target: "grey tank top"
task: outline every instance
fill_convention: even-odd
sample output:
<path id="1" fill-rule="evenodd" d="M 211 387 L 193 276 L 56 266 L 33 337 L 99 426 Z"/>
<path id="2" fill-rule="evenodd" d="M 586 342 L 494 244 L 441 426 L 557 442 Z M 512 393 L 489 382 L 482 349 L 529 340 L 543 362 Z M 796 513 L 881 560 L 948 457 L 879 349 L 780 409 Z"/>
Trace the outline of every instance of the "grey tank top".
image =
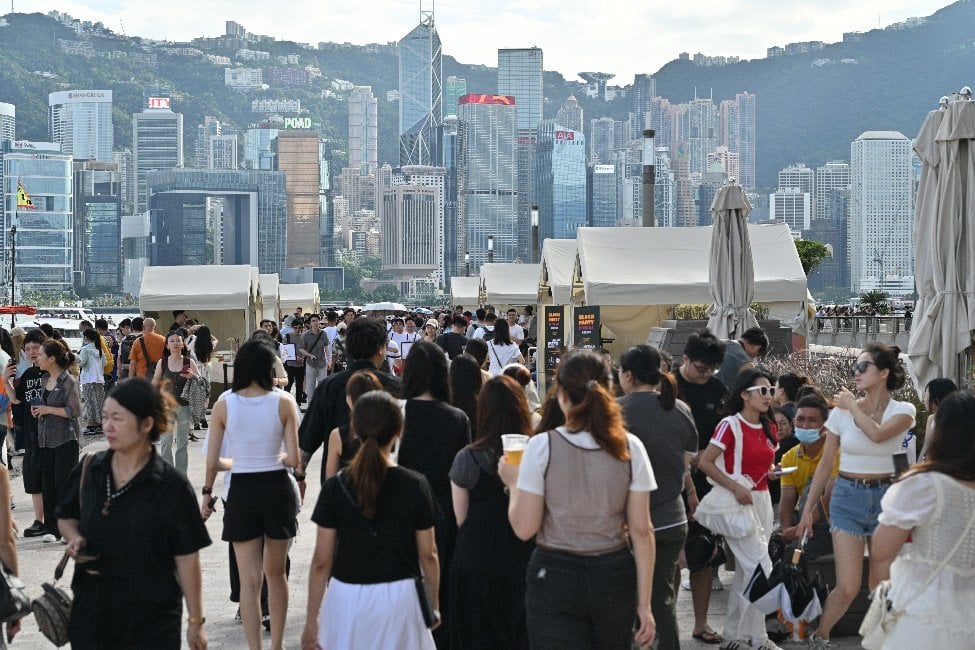
<path id="1" fill-rule="evenodd" d="M 617 551 L 625 547 L 624 526 L 631 474 L 630 460 L 619 461 L 602 449 L 586 449 L 573 444 L 557 431 L 547 432 L 549 443 L 549 461 L 545 473 L 545 506 L 542 524 L 536 538 L 537 544 L 541 548 L 586 556 L 595 556 Z"/>

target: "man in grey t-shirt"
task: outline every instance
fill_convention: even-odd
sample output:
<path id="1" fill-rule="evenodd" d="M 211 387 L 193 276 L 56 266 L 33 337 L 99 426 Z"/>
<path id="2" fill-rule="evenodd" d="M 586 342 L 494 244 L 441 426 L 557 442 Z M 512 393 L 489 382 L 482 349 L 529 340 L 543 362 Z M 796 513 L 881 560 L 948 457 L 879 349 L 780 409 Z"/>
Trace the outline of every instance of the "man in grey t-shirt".
<path id="1" fill-rule="evenodd" d="M 737 341 L 725 340 L 725 356 L 720 368 L 715 376 L 726 386 L 732 386 L 739 373 L 744 369 L 751 368 L 755 365 L 754 361 L 766 353 L 769 346 L 769 339 L 763 330 L 757 326 L 744 331 Z"/>
<path id="2" fill-rule="evenodd" d="M 321 322 L 319 314 L 312 314 L 309 319 L 309 330 L 302 335 L 297 354 L 305 360 L 305 392 L 308 399 L 310 401 L 318 384 L 326 378 L 331 363 L 330 350 L 330 341 L 326 333 L 321 327 Z"/>

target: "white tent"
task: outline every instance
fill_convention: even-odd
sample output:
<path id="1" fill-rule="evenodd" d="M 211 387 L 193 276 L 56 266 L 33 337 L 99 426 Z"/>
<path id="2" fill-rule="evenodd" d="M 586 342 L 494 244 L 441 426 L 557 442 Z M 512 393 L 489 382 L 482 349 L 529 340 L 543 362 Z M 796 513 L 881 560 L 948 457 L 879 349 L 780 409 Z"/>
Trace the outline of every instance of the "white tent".
<path id="1" fill-rule="evenodd" d="M 315 283 L 303 283 L 299 284 L 279 284 L 279 308 L 282 313 L 292 313 L 300 306 L 305 314 L 320 312 L 319 284 Z"/>
<path id="2" fill-rule="evenodd" d="M 480 305 L 480 277 L 450 277 L 451 295 L 451 306 L 461 305 L 472 311 Z"/>
<path id="3" fill-rule="evenodd" d="M 147 266 L 143 273 L 140 294 L 140 309 L 147 314 L 155 312 L 168 317 L 167 311 L 184 308 L 190 318 L 209 326 L 212 332 L 220 341 L 219 348 L 229 348 L 228 338 L 244 339 L 255 329 L 257 322 L 257 312 L 261 297 L 256 268 L 242 265 L 190 265 L 186 266 Z"/>
<path id="4" fill-rule="evenodd" d="M 279 276 L 276 274 L 260 274 L 259 279 L 262 297 L 260 319 L 268 319 L 280 324 L 279 295 Z"/>
<path id="5" fill-rule="evenodd" d="M 649 329 L 668 317 L 669 307 L 679 304 L 707 304 L 711 302 L 709 287 L 709 260 L 712 227 L 685 228 L 579 228 L 578 233 L 578 250 L 573 281 L 583 287 L 581 301 L 587 305 L 600 305 L 602 322 L 627 343 L 644 343 Z M 753 253 L 755 284 L 754 300 L 769 307 L 769 316 L 791 326 L 804 316 L 807 293 L 806 279 L 788 226 L 784 224 L 748 226 Z"/>
<path id="6" fill-rule="evenodd" d="M 575 239 L 546 239 L 543 243 L 541 264 L 538 290 L 540 303 L 549 304 L 569 304 L 572 297 L 573 273 L 579 242 Z"/>
<path id="7" fill-rule="evenodd" d="M 499 308 L 503 306 L 530 305 L 536 304 L 538 300 L 538 281 L 541 264 L 510 263 L 491 263 L 480 266 L 480 295 L 482 304 L 489 304 Z"/>

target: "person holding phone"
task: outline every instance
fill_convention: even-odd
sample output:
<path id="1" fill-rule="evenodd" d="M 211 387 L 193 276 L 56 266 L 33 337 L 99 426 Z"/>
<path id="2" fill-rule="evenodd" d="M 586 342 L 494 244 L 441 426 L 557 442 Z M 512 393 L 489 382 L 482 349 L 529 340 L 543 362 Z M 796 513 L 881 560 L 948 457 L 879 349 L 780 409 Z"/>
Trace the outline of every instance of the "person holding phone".
<path id="1" fill-rule="evenodd" d="M 865 543 L 872 538 L 881 510 L 881 500 L 895 479 L 894 454 L 900 453 L 905 433 L 915 425 L 916 409 L 912 403 L 894 400 L 890 394 L 905 384 L 906 372 L 899 358 L 900 348 L 874 342 L 866 347 L 853 367 L 853 377 L 857 390 L 864 394 L 859 400 L 848 388 L 841 389 L 833 398 L 834 408 L 825 424 L 826 441 L 796 533 L 799 538 L 806 534 L 814 534 L 813 513 L 823 493 L 836 457 L 839 452 L 839 471 L 831 497 L 829 510 L 836 568 L 837 584 L 826 600 L 818 629 L 810 638 L 810 648 L 821 650 L 831 647 L 829 639 L 832 628 L 845 613 L 860 590 Z"/>
<path id="2" fill-rule="evenodd" d="M 166 339 L 166 349 L 168 353 L 157 365 L 152 381 L 154 385 L 165 389 L 176 401 L 179 406 L 168 433 L 160 436 L 160 454 L 164 461 L 174 466 L 185 476 L 188 468 L 188 447 L 191 422 L 189 402 L 181 396 L 189 378 L 199 376 L 199 368 L 189 355 L 182 334 L 173 331 Z M 173 448 L 175 438 L 175 456 Z"/>

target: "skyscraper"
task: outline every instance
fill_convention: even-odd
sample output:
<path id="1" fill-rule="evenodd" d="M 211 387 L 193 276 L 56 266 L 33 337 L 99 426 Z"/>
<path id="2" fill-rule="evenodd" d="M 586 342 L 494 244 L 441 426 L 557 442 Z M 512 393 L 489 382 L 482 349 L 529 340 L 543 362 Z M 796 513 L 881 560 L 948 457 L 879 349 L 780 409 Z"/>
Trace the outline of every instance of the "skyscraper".
<path id="1" fill-rule="evenodd" d="M 610 164 L 614 159 L 616 139 L 616 130 L 617 122 L 612 118 L 606 117 L 590 120 L 590 141 L 589 160 L 591 164 Z"/>
<path id="2" fill-rule="evenodd" d="M 136 172 L 136 212 L 144 212 L 147 208 L 147 190 L 146 175 L 148 171 L 176 168 L 184 166 L 183 139 L 183 114 L 171 111 L 169 98 L 149 98 L 150 106 L 157 106 L 161 108 L 147 108 L 143 112 L 133 114 L 133 155 Z"/>
<path id="3" fill-rule="evenodd" d="M 111 163 L 114 138 L 112 119 L 112 90 L 72 90 L 49 93 L 49 134 L 52 142 L 60 143 L 63 153 L 72 155 L 75 160 L 90 160 Z"/>
<path id="4" fill-rule="evenodd" d="M 563 103 L 556 115 L 556 123 L 575 131 L 583 131 L 584 122 L 583 121 L 583 110 L 574 95 L 570 95 Z"/>
<path id="5" fill-rule="evenodd" d="M 383 236 L 383 271 L 388 273 L 405 288 L 411 279 L 430 275 L 438 270 L 440 245 L 437 234 L 440 229 L 438 223 L 441 211 L 438 206 L 440 190 L 436 187 L 407 183 L 394 186 L 384 192 L 382 228 Z"/>
<path id="6" fill-rule="evenodd" d="M 238 169 L 238 137 L 236 133 L 224 133 L 217 136 L 210 136 L 208 145 L 208 169 Z"/>
<path id="7" fill-rule="evenodd" d="M 587 168 L 588 181 L 587 185 L 588 225 L 595 227 L 613 227 L 617 225 L 618 212 L 617 197 L 617 174 L 615 165 L 596 165 Z"/>
<path id="8" fill-rule="evenodd" d="M 112 163 L 118 171 L 120 183 L 119 191 L 120 201 L 121 214 L 131 214 L 135 211 L 136 196 L 136 177 L 134 161 L 134 157 L 131 149 L 126 148 L 112 153 Z"/>
<path id="9" fill-rule="evenodd" d="M 466 235 L 458 226 L 457 148 L 459 128 L 459 121 L 457 115 L 450 115 L 444 118 L 442 137 L 441 141 L 443 149 L 443 163 L 445 168 L 443 222 L 444 237 L 443 248 L 445 278 L 449 281 L 449 278 L 459 275 L 459 267 L 458 262 L 462 257 L 462 249 Z"/>
<path id="10" fill-rule="evenodd" d="M 349 167 L 360 169 L 361 174 L 373 173 L 378 165 L 378 103 L 370 86 L 356 86 L 350 94 L 348 102 L 349 114 Z"/>
<path id="11" fill-rule="evenodd" d="M 458 226 L 465 234 L 463 251 L 471 253 L 471 272 L 475 272 L 487 259 L 488 236 L 493 236 L 495 262 L 512 262 L 518 255 L 517 225 L 518 219 L 518 167 L 515 98 L 510 96 L 469 94 L 459 99 L 458 142 L 457 146 Z"/>
<path id="12" fill-rule="evenodd" d="M 203 124 L 197 125 L 197 137 L 194 149 L 195 157 L 195 167 L 199 169 L 211 169 L 209 156 L 210 146 L 210 138 L 218 136 L 222 133 L 222 125 L 218 118 L 210 115 L 205 115 Z"/>
<path id="13" fill-rule="evenodd" d="M 655 78 L 648 74 L 636 74 L 631 92 L 633 100 L 633 113 L 636 118 L 629 139 L 641 139 L 643 129 L 650 127 L 648 114 L 651 110 L 652 101 L 656 95 Z"/>
<path id="14" fill-rule="evenodd" d="M 858 294 L 866 288 L 882 288 L 889 279 L 913 276 L 913 226 L 914 192 L 911 141 L 900 132 L 886 131 L 869 131 L 860 135 L 851 145 L 851 183 L 848 230 L 851 290 Z"/>
<path id="15" fill-rule="evenodd" d="M 783 190 L 788 190 L 793 189 L 803 193 L 807 193 L 812 196 L 815 184 L 814 176 L 814 171 L 806 166 L 802 163 L 797 163 L 781 170 L 778 174 L 778 189 Z"/>
<path id="16" fill-rule="evenodd" d="M 2 247 L 4 264 L 10 265 L 10 227 L 17 225 L 16 278 L 18 287 L 47 291 L 67 291 L 73 288 L 74 246 L 72 175 L 72 156 L 62 153 L 57 143 L 32 143 L 6 142 L 3 146 L 3 218 Z M 22 182 L 31 197 L 35 210 L 17 210 L 16 199 L 18 182 Z"/>
<path id="17" fill-rule="evenodd" d="M 443 118 L 442 95 L 442 62 L 441 41 L 436 29 L 432 12 L 421 12 L 421 22 L 399 42 L 399 109 L 400 165 L 439 165 L 439 151 L 436 141 L 437 132 Z"/>
<path id="18" fill-rule="evenodd" d="M 832 202 L 832 194 L 837 191 L 848 191 L 851 180 L 851 172 L 849 163 L 841 161 L 831 161 L 816 169 L 813 214 L 813 219 L 829 219 L 836 221 L 840 215 L 834 215 L 830 209 Z M 844 222 L 846 215 L 842 215 Z"/>
<path id="19" fill-rule="evenodd" d="M 0 148 L 4 140 L 14 140 L 16 136 L 15 132 L 16 118 L 16 108 L 13 104 L 0 102 Z"/>
<path id="20" fill-rule="evenodd" d="M 74 271 L 81 286 L 108 292 L 114 292 L 122 289 L 121 234 L 121 203 L 120 198 L 121 180 L 116 163 L 102 163 L 91 161 L 80 161 L 73 164 L 74 226 Z"/>
<path id="21" fill-rule="evenodd" d="M 449 76 L 446 81 L 444 88 L 444 99 L 443 108 L 445 120 L 447 116 L 457 116 L 458 112 L 458 101 L 460 97 L 467 94 L 467 84 L 465 79 L 454 76 Z"/>
<path id="22" fill-rule="evenodd" d="M 530 220 L 531 208 L 535 203 L 535 169 L 537 128 L 543 116 L 544 84 L 543 52 L 539 47 L 498 49 L 498 94 L 515 97 L 516 107 L 518 171 L 517 256 L 524 260 L 530 259 Z"/>
<path id="23" fill-rule="evenodd" d="M 446 235 L 444 219 L 447 182 L 446 183 L 447 170 L 442 167 L 418 166 L 404 166 L 399 171 L 404 183 L 413 186 L 431 187 L 436 189 L 436 215 L 434 236 L 437 265 L 435 272 L 440 287 L 444 286 L 446 280 L 444 252 Z"/>
<path id="24" fill-rule="evenodd" d="M 300 130 L 285 130 L 280 132 L 274 142 L 277 170 L 285 172 L 286 185 L 287 217 L 286 268 L 316 267 L 320 265 L 324 256 L 327 263 L 331 251 L 322 251 L 321 234 L 325 212 L 325 193 L 328 187 L 323 185 L 329 173 L 322 174 L 323 156 L 321 140 L 318 131 Z"/>
<path id="25" fill-rule="evenodd" d="M 539 210 L 539 239 L 543 242 L 547 238 L 575 238 L 577 228 L 587 225 L 586 202 L 586 141 L 583 133 L 566 129 L 551 119 L 546 119 L 539 125 L 536 190 Z"/>
<path id="26" fill-rule="evenodd" d="M 687 104 L 681 104 L 677 114 L 675 139 L 686 143 L 686 149 L 688 157 L 689 173 L 699 177 L 707 171 L 707 154 L 713 152 L 718 145 L 719 128 L 718 112 L 711 98 L 696 98 Z"/>
<path id="27" fill-rule="evenodd" d="M 746 191 L 754 192 L 757 188 L 756 165 L 756 95 L 746 92 L 736 94 L 737 112 L 737 143 L 733 149 L 729 142 L 729 149 L 739 152 L 741 174 L 740 183 Z"/>

